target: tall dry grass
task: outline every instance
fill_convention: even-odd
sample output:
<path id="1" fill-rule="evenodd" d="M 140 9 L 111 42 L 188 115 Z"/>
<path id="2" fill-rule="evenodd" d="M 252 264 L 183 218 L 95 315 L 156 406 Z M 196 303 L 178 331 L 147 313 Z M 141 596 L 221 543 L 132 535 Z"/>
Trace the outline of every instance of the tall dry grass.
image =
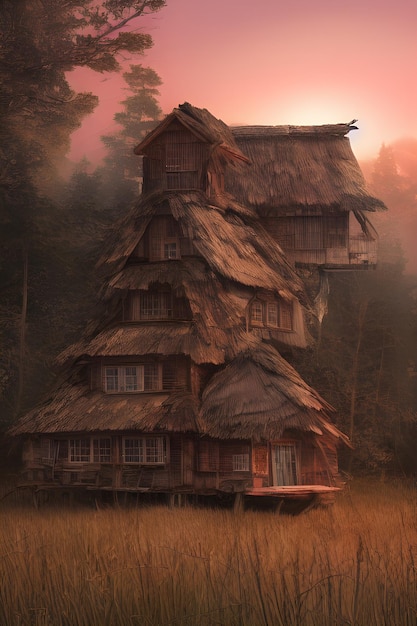
<path id="1" fill-rule="evenodd" d="M 131 509 L 94 510 L 46 507 L 38 510 L 29 507 L 3 503 L 0 513 L 0 625 L 5 626 L 138 626 L 188 626 L 192 625 L 269 626 L 415 625 L 417 621 L 417 540 L 416 494 L 413 488 L 394 484 L 354 483 L 331 508 L 311 511 L 298 517 L 281 516 L 268 512 L 239 512 L 191 508 L 171 509 L 160 506 Z"/>

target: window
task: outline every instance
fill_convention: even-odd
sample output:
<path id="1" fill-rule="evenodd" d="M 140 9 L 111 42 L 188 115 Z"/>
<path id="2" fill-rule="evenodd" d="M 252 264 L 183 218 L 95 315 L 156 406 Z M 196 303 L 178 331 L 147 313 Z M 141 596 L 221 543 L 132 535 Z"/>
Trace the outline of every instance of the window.
<path id="1" fill-rule="evenodd" d="M 104 391 L 107 393 L 134 393 L 141 392 L 158 391 L 162 390 L 163 372 L 163 363 L 144 363 L 146 364 L 127 366 L 106 366 L 104 376 Z"/>
<path id="2" fill-rule="evenodd" d="M 248 471 L 250 470 L 249 461 L 249 454 L 236 454 L 232 455 L 232 461 L 233 471 Z"/>
<path id="3" fill-rule="evenodd" d="M 278 305 L 275 303 L 267 303 L 267 325 L 277 327 L 278 325 Z"/>
<path id="4" fill-rule="evenodd" d="M 123 462 L 128 463 L 153 464 L 163 464 L 167 462 L 167 445 L 165 437 L 132 437 L 132 438 L 123 438 Z"/>
<path id="5" fill-rule="evenodd" d="M 166 243 L 165 241 L 164 246 L 164 251 L 163 258 L 166 259 L 177 259 L 178 257 L 177 242 L 170 242 Z"/>
<path id="6" fill-rule="evenodd" d="M 108 393 L 121 393 L 125 392 L 130 393 L 144 390 L 144 365 L 136 365 L 132 366 L 105 367 L 105 391 Z"/>
<path id="7" fill-rule="evenodd" d="M 104 392 L 109 393 L 129 393 L 158 392 L 163 390 L 182 389 L 189 389 L 189 366 L 183 357 L 176 358 L 172 357 L 170 359 L 158 361 L 153 361 L 138 365 L 126 366 L 115 366 L 111 365 L 103 367 L 103 374 L 102 387 Z"/>
<path id="8" fill-rule="evenodd" d="M 96 463 L 107 463 L 111 462 L 111 440 L 108 438 L 93 438 L 93 461 Z"/>
<path id="9" fill-rule="evenodd" d="M 254 301 L 251 306 L 251 322 L 254 323 L 262 323 L 263 321 L 263 306 L 261 302 L 259 301 Z"/>
<path id="10" fill-rule="evenodd" d="M 172 317 L 172 293 L 168 292 L 150 291 L 142 291 L 140 294 L 140 319 L 167 319 Z"/>
<path id="11" fill-rule="evenodd" d="M 72 462 L 90 462 L 90 439 L 70 439 L 69 444 L 69 460 Z"/>
<path id="12" fill-rule="evenodd" d="M 68 461 L 73 462 L 84 462 L 107 463 L 111 462 L 111 439 L 99 437 L 97 438 L 76 438 L 68 440 Z"/>
<path id="13" fill-rule="evenodd" d="M 159 290 L 155 289 L 151 290 L 143 290 L 133 291 L 129 294 L 127 302 L 123 312 L 124 317 L 124 321 L 182 319 L 191 319 L 191 313 L 188 302 L 185 297 L 178 297 L 168 288 Z"/>
<path id="14" fill-rule="evenodd" d="M 291 302 L 287 302 L 282 299 L 275 301 L 268 301 L 254 300 L 250 305 L 250 323 L 254 326 L 265 326 L 271 328 L 275 328 L 289 330 L 293 330 L 293 306 Z"/>

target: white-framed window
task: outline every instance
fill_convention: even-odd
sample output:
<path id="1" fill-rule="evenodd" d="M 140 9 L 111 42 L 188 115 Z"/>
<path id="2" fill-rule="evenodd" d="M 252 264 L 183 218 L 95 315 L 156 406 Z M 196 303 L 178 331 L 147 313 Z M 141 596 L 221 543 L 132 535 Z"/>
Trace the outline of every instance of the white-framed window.
<path id="1" fill-rule="evenodd" d="M 144 391 L 144 365 L 131 365 L 127 366 L 105 366 L 104 388 L 107 393 L 131 393 Z"/>
<path id="2" fill-rule="evenodd" d="M 263 326 L 287 330 L 293 330 L 293 307 L 292 302 L 288 302 L 282 299 L 273 301 L 255 300 L 251 302 L 249 312 L 250 323 L 254 326 Z"/>
<path id="3" fill-rule="evenodd" d="M 106 366 L 104 369 L 104 389 L 106 393 L 132 393 L 154 391 L 162 390 L 162 363 L 147 363 L 145 364 L 124 366 Z"/>
<path id="4" fill-rule="evenodd" d="M 124 463 L 146 464 L 153 465 L 157 464 L 161 465 L 167 463 L 167 442 L 165 437 L 159 436 L 146 436 L 144 437 L 124 437 L 122 443 L 122 455 Z"/>
<path id="5" fill-rule="evenodd" d="M 80 439 L 69 439 L 69 462 L 90 462 L 90 438 L 84 438 Z"/>
<path id="6" fill-rule="evenodd" d="M 93 462 L 98 463 L 107 463 L 111 462 L 111 442 L 110 438 L 105 438 L 99 437 L 92 439 L 93 449 Z"/>
<path id="7" fill-rule="evenodd" d="M 233 471 L 239 472 L 240 471 L 250 471 L 249 456 L 248 452 L 243 454 L 233 454 L 232 457 L 232 467 Z"/>
<path id="8" fill-rule="evenodd" d="M 168 242 L 166 240 L 163 244 L 163 259 L 175 259 L 179 258 L 179 249 L 178 242 L 176 241 Z"/>
<path id="9" fill-rule="evenodd" d="M 107 437 L 79 437 L 69 439 L 68 444 L 68 461 L 76 463 L 80 462 L 111 463 L 111 439 Z"/>

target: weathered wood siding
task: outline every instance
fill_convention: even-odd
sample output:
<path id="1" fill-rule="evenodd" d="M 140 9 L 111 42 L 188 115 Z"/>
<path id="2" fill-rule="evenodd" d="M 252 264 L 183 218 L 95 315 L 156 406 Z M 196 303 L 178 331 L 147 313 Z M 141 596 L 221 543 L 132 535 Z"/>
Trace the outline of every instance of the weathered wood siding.
<path id="1" fill-rule="evenodd" d="M 84 486 L 94 488 L 108 488 L 124 490 L 169 491 L 186 487 L 198 493 L 232 492 L 243 491 L 249 487 L 269 487 L 274 485 L 273 448 L 290 444 L 296 449 L 297 462 L 297 485 L 337 485 L 339 480 L 336 444 L 330 436 L 303 435 L 301 439 L 285 439 L 263 444 L 251 445 L 249 441 L 233 440 L 196 439 L 195 435 L 163 435 L 135 433 L 92 433 L 84 436 L 85 441 L 96 439 L 110 439 L 110 455 L 106 462 L 91 461 L 71 462 L 68 452 L 71 438 L 83 440 L 83 435 L 77 434 L 55 438 L 51 436 L 34 437 L 25 444 L 24 458 L 27 481 L 40 484 L 47 483 L 65 486 Z M 155 463 L 125 462 L 122 453 L 124 437 L 165 437 L 167 449 L 165 462 Z"/>
<path id="2" fill-rule="evenodd" d="M 376 242 L 364 233 L 352 212 L 345 212 L 338 215 L 297 215 L 277 217 L 267 217 L 263 218 L 264 225 L 285 252 L 290 262 L 310 265 L 355 265 L 367 263 L 376 264 Z"/>
<path id="3" fill-rule="evenodd" d="M 195 135 L 178 123 L 174 121 L 167 130 L 148 146 L 146 155 L 143 162 L 144 176 L 143 188 L 145 193 L 152 191 L 168 189 L 182 190 L 199 189 L 205 190 L 207 182 L 206 173 L 206 167 L 208 155 L 208 145 L 197 139 Z"/>
<path id="4" fill-rule="evenodd" d="M 164 253 L 164 243 L 175 243 L 177 248 L 176 258 L 180 259 L 189 256 L 201 256 L 193 244 L 190 238 L 183 234 L 178 223 L 174 219 L 171 215 L 155 215 L 145 231 L 142 237 L 133 251 L 130 260 L 145 261 L 151 262 L 163 260 L 167 258 Z"/>
<path id="5" fill-rule="evenodd" d="M 90 365 L 90 374 L 91 388 L 105 390 L 105 367 L 110 366 L 141 364 L 151 363 L 160 363 L 162 368 L 161 377 L 162 388 L 158 391 L 187 390 L 191 387 L 190 361 L 185 357 L 181 355 L 164 358 L 149 356 L 132 356 L 103 358 L 94 362 Z"/>

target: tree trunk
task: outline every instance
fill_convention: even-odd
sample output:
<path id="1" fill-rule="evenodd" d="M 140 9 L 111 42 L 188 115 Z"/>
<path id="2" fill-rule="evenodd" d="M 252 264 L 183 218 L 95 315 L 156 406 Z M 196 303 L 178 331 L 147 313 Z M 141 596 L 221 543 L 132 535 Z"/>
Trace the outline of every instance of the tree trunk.
<path id="1" fill-rule="evenodd" d="M 355 352 L 353 357 L 352 370 L 352 381 L 350 405 L 349 428 L 349 437 L 352 443 L 354 438 L 356 405 L 357 395 L 358 373 L 360 354 L 364 331 L 366 315 L 369 302 L 366 300 L 360 303 L 358 315 L 358 332 Z M 351 463 L 352 461 L 352 455 L 351 457 Z"/>
<path id="2" fill-rule="evenodd" d="M 28 295 L 28 252 L 25 244 L 23 251 L 23 271 L 22 294 L 22 306 L 20 319 L 19 340 L 18 374 L 18 384 L 15 407 L 15 412 L 16 416 L 19 414 L 22 404 L 25 376 L 25 367 L 24 369 L 26 350 L 26 331 L 27 317 Z"/>

